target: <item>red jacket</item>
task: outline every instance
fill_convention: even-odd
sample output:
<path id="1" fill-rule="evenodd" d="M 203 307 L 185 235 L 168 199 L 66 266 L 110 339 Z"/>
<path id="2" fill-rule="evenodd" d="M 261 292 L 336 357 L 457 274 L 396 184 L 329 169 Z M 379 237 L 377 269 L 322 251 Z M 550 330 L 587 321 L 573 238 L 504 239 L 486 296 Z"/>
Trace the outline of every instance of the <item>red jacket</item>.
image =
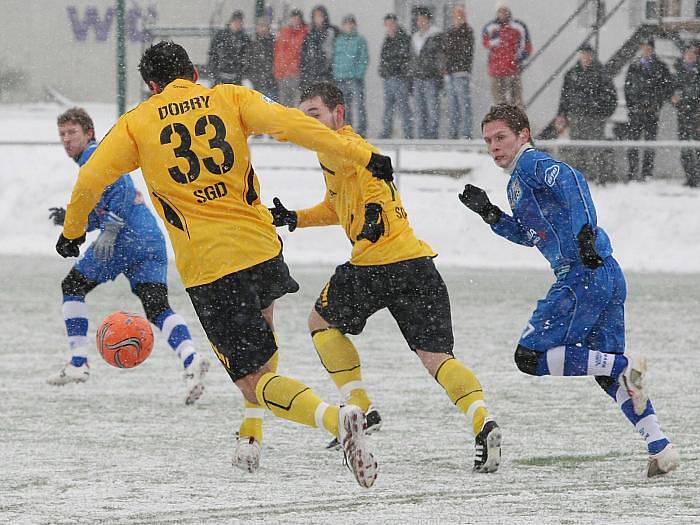
<path id="1" fill-rule="evenodd" d="M 305 25 L 297 29 L 287 26 L 280 30 L 275 41 L 273 71 L 274 77 L 278 80 L 287 78 L 300 76 L 300 65 L 302 45 L 309 28 Z"/>
<path id="2" fill-rule="evenodd" d="M 519 20 L 511 20 L 505 23 L 500 23 L 496 18 L 484 26 L 482 33 L 483 46 L 490 50 L 488 62 L 488 74 L 493 77 L 505 77 L 518 75 L 521 63 L 532 53 L 532 44 L 527 26 Z"/>

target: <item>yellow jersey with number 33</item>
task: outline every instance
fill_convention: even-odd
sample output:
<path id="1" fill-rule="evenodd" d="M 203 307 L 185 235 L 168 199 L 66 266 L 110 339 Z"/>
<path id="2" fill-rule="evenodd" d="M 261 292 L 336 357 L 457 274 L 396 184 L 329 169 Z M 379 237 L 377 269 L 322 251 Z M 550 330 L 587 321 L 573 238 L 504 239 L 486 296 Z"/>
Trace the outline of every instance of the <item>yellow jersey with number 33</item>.
<path id="1" fill-rule="evenodd" d="M 297 109 L 287 108 L 248 88 L 224 84 L 211 89 L 181 78 L 169 83 L 160 94 L 154 95 L 121 117 L 80 171 L 66 213 L 63 235 L 70 239 L 80 237 L 84 232 L 89 212 L 94 208 L 105 188 L 121 176 L 140 167 L 155 209 L 164 222 L 175 253 L 177 266 L 185 287 L 205 284 L 273 258 L 281 252 L 281 245 L 269 212 L 260 199 L 260 185 L 252 165 L 247 139 L 251 133 L 269 134 L 281 141 L 290 141 L 312 150 L 347 159 L 364 166 L 369 162 L 371 151 L 368 146 L 346 139 Z"/>

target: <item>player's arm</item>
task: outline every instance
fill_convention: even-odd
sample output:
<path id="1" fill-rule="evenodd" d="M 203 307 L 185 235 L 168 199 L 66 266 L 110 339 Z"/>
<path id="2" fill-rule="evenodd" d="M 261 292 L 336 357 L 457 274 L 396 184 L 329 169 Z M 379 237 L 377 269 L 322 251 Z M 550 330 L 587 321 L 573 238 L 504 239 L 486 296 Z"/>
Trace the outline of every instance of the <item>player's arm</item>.
<path id="1" fill-rule="evenodd" d="M 288 225 L 289 231 L 294 231 L 297 227 L 301 228 L 308 227 L 334 225 L 339 224 L 339 220 L 334 208 L 330 200 L 328 191 L 326 191 L 325 199 L 313 207 L 297 210 L 288 210 L 276 196 L 273 200 L 274 208 L 268 208 L 273 217 L 273 222 L 276 227 Z"/>
<path id="2" fill-rule="evenodd" d="M 384 205 L 388 199 L 388 188 L 392 193 L 396 191 L 393 182 L 389 182 L 377 179 L 374 177 L 365 169 L 358 167 L 356 173 L 364 206 L 364 218 L 363 227 L 356 239 L 358 241 L 365 239 L 373 243 L 377 242 L 385 232 L 385 219 L 383 211 Z"/>
<path id="3" fill-rule="evenodd" d="M 138 167 L 138 152 L 135 143 L 130 135 L 125 117 L 122 117 L 108 133 L 85 165 L 81 167 L 66 212 L 63 232 L 57 245 L 57 251 L 64 256 L 78 256 L 78 247 L 84 240 L 86 225 L 88 221 L 88 216 L 99 200 L 107 187 L 112 184 L 123 174 L 132 171 Z"/>
<path id="4" fill-rule="evenodd" d="M 468 183 L 459 197 L 460 201 L 468 208 L 478 214 L 485 222 L 491 226 L 493 232 L 515 243 L 527 246 L 534 246 L 532 239 L 528 235 L 525 229 L 512 217 L 505 213 L 496 206 L 492 204 L 484 190 Z"/>
<path id="5" fill-rule="evenodd" d="M 240 103 L 241 115 L 246 134 L 269 134 L 279 141 L 289 141 L 311 150 L 338 158 L 342 158 L 368 168 L 375 177 L 393 181 L 393 171 L 390 158 L 374 153 L 368 148 L 346 138 L 333 131 L 314 118 L 306 116 L 298 109 L 285 107 L 265 97 L 260 93 L 250 89 L 231 86 Z"/>

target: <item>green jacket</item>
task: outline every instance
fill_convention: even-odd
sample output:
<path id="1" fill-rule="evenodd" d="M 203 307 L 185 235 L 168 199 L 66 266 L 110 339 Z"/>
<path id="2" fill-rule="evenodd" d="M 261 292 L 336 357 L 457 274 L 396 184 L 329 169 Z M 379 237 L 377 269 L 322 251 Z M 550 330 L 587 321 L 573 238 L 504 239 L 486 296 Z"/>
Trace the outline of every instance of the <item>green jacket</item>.
<path id="1" fill-rule="evenodd" d="M 342 33 L 335 39 L 333 59 L 333 72 L 334 78 L 338 80 L 355 79 L 364 79 L 369 60 L 367 40 L 356 32 L 351 33 Z"/>

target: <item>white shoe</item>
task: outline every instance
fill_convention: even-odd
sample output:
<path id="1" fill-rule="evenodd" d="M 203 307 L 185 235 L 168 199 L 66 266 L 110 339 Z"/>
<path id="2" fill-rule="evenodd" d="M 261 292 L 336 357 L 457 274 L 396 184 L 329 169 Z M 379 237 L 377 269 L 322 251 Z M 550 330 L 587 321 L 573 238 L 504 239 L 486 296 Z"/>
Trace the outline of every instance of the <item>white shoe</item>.
<path id="1" fill-rule="evenodd" d="M 365 414 L 365 435 L 370 435 L 380 430 L 381 429 L 382 419 L 376 407 L 371 405 Z M 341 450 L 341 445 L 338 438 L 334 438 L 324 447 L 328 450 Z"/>
<path id="2" fill-rule="evenodd" d="M 651 455 L 648 462 L 647 475 L 649 478 L 665 474 L 677 469 L 680 463 L 680 457 L 678 451 L 672 443 L 669 443 L 665 448 L 656 454 Z"/>
<path id="3" fill-rule="evenodd" d="M 345 462 L 354 475 L 361 487 L 368 488 L 373 485 L 377 477 L 378 465 L 370 448 L 364 432 L 365 420 L 364 412 L 358 407 L 354 405 L 341 406 L 339 413 L 339 439 L 343 450 Z"/>
<path id="4" fill-rule="evenodd" d="M 186 391 L 185 404 L 190 405 L 200 398 L 204 390 L 203 380 L 209 369 L 210 365 L 209 361 L 198 353 L 196 353 L 190 364 L 184 372 L 184 376 L 186 383 Z"/>
<path id="5" fill-rule="evenodd" d="M 234 466 L 250 473 L 255 473 L 259 467 L 261 452 L 261 444 L 252 437 L 245 436 L 247 437 L 237 437 L 236 445 L 234 451 L 232 462 Z"/>
<path id="6" fill-rule="evenodd" d="M 646 408 L 648 399 L 647 374 L 647 361 L 645 357 L 634 355 L 628 355 L 628 365 L 620 376 L 619 380 L 626 389 L 632 401 L 634 412 L 638 415 L 642 415 Z"/>
<path id="7" fill-rule="evenodd" d="M 51 375 L 47 379 L 47 383 L 56 386 L 60 386 L 72 383 L 85 383 L 89 377 L 90 371 L 89 366 L 86 361 L 81 367 L 75 367 L 70 362 L 65 365 L 57 372 Z"/>
<path id="8" fill-rule="evenodd" d="M 494 420 L 487 420 L 479 433 L 475 438 L 475 457 L 473 471 L 481 473 L 492 473 L 497 471 L 500 465 L 501 459 L 501 454 L 502 432 Z"/>

